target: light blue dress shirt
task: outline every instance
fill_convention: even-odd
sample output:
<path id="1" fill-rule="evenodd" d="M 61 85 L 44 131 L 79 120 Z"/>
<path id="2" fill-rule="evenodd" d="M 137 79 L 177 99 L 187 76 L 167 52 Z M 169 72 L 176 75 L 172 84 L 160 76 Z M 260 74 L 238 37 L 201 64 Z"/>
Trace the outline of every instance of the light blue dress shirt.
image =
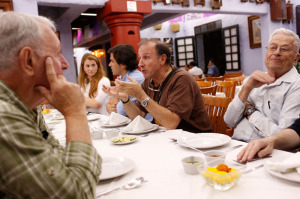
<path id="1" fill-rule="evenodd" d="M 142 84 L 144 80 L 144 77 L 142 73 L 137 69 L 135 69 L 135 70 L 127 72 L 123 78 L 121 75 L 121 80 L 125 82 L 131 82 L 128 78 L 128 76 L 134 79 L 140 84 Z M 123 104 L 120 100 L 117 105 L 117 113 L 128 117 L 124 109 Z M 145 117 L 146 120 L 150 122 L 152 122 L 153 118 L 148 112 L 147 115 Z M 130 100 L 134 103 L 136 103 L 137 99 L 132 97 L 130 97 Z"/>

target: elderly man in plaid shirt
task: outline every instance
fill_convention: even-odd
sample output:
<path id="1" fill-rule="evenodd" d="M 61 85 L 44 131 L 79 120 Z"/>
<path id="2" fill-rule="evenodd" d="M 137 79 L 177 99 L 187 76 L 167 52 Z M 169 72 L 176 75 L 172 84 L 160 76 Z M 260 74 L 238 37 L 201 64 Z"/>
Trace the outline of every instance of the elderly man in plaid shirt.
<path id="1" fill-rule="evenodd" d="M 70 66 L 62 55 L 60 43 L 55 34 L 55 25 L 49 20 L 42 17 L 10 12 L 2 12 L 0 16 L 0 136 L 0 198 L 35 198 L 39 199 L 48 198 L 81 198 L 95 198 L 95 188 L 101 169 L 101 159 L 91 142 L 84 104 L 84 98 L 81 93 L 79 86 L 66 81 L 62 72 Z M 45 98 L 64 115 L 66 122 L 66 148 L 61 147 L 58 142 L 48 130 L 43 119 L 39 105 Z"/>

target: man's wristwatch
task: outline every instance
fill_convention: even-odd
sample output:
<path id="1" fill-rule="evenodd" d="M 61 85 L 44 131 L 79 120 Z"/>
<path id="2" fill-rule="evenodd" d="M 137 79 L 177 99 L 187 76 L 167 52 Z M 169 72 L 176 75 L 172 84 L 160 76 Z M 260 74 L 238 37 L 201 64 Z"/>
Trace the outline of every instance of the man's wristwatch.
<path id="1" fill-rule="evenodd" d="M 245 113 L 245 117 L 248 118 L 248 116 L 249 116 L 256 111 L 256 109 L 252 107 L 249 108 L 248 107 Z"/>
<path id="2" fill-rule="evenodd" d="M 152 98 L 148 97 L 147 98 L 141 101 L 141 105 L 144 107 L 146 107 L 147 106 L 149 101 L 149 100 Z"/>

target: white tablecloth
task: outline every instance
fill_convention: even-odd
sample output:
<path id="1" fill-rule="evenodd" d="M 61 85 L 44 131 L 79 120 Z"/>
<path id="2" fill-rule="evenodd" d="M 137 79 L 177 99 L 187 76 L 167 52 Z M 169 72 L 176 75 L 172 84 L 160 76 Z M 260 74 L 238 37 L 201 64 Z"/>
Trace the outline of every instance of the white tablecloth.
<path id="1" fill-rule="evenodd" d="M 118 190 L 100 198 L 116 199 L 120 198 L 137 199 L 199 199 L 218 198 L 222 199 L 243 198 L 247 199 L 260 198 L 276 198 L 280 199 L 285 198 L 293 199 L 299 198 L 300 190 L 300 184 L 280 179 L 271 175 L 263 168 L 254 171 L 243 175 L 240 180 L 238 186 L 223 192 L 214 189 L 206 184 L 205 180 L 199 175 L 191 175 L 185 174 L 181 162 L 182 158 L 192 155 L 199 155 L 199 152 L 186 148 L 180 146 L 169 140 L 170 137 L 177 137 L 179 130 L 173 130 L 143 137 L 139 137 L 137 142 L 127 145 L 112 145 L 109 140 L 93 140 L 94 147 L 98 150 L 102 157 L 126 157 L 134 160 L 136 165 L 134 170 L 120 177 L 99 182 L 97 186 L 97 192 L 103 191 L 123 185 L 132 179 L 141 176 L 149 181 L 137 188 L 132 190 Z M 272 155 L 274 159 L 283 159 L 289 157 L 291 153 L 275 150 Z M 230 161 L 236 158 L 237 153 L 242 149 L 238 148 L 228 153 L 226 161 Z M 259 160 L 257 161 L 248 163 L 247 169 L 263 164 L 265 160 Z M 233 140 L 228 144 L 217 149 L 224 149 L 242 143 L 237 141 Z"/>
<path id="2" fill-rule="evenodd" d="M 181 130 L 173 130 L 159 133 L 152 133 L 148 136 L 144 137 L 137 135 L 138 139 L 136 142 L 126 145 L 113 145 L 109 140 L 105 139 L 93 140 L 94 146 L 102 157 L 124 157 L 132 159 L 135 163 L 135 168 L 130 172 L 122 176 L 111 179 L 100 181 L 95 189 L 97 193 L 123 185 L 132 179 L 141 176 L 145 178 L 149 182 L 143 183 L 140 187 L 130 190 L 119 190 L 100 197 L 110 199 L 206 199 L 230 199 L 234 198 L 251 199 L 256 198 L 271 199 L 298 199 L 300 194 L 300 183 L 285 180 L 274 176 L 268 173 L 265 168 L 261 168 L 252 172 L 242 176 L 237 186 L 229 190 L 223 192 L 214 189 L 207 184 L 201 175 L 189 175 L 184 172 L 181 161 L 185 157 L 193 155 L 200 155 L 200 153 L 191 149 L 183 147 L 171 141 L 169 138 L 177 138 Z M 57 124 L 54 128 L 54 134 L 60 137 L 61 144 L 65 142 L 64 137 L 65 124 L 61 120 L 61 124 Z M 282 160 L 287 158 L 293 154 L 278 150 L 274 150 L 271 160 Z M 226 158 L 226 162 L 232 162 L 236 157 L 241 148 L 229 151 Z M 240 144 L 247 145 L 238 141 L 231 140 L 229 144 L 216 148 L 225 150 L 233 146 Z M 262 164 L 267 160 L 259 160 L 247 164 L 247 170 Z"/>

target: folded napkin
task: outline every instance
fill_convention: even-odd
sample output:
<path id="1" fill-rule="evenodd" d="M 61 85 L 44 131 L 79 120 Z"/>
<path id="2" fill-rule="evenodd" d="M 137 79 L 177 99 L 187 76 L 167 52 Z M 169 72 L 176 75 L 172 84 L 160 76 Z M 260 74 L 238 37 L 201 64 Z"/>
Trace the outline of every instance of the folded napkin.
<path id="1" fill-rule="evenodd" d="M 274 162 L 268 161 L 267 164 L 270 170 L 271 170 L 284 173 L 291 171 L 296 169 L 298 174 L 300 175 L 300 152 L 299 152 L 295 154 L 294 154 L 289 158 L 286 159 L 286 160 L 279 162 Z"/>
<path id="2" fill-rule="evenodd" d="M 110 125 L 115 125 L 125 123 L 129 121 L 130 119 L 124 116 L 114 112 L 112 112 L 109 117 L 109 119 L 103 124 Z"/>
<path id="3" fill-rule="evenodd" d="M 141 132 L 149 130 L 154 128 L 155 125 L 147 121 L 147 120 L 140 116 L 137 116 L 130 124 L 123 129 L 124 131 Z"/>

